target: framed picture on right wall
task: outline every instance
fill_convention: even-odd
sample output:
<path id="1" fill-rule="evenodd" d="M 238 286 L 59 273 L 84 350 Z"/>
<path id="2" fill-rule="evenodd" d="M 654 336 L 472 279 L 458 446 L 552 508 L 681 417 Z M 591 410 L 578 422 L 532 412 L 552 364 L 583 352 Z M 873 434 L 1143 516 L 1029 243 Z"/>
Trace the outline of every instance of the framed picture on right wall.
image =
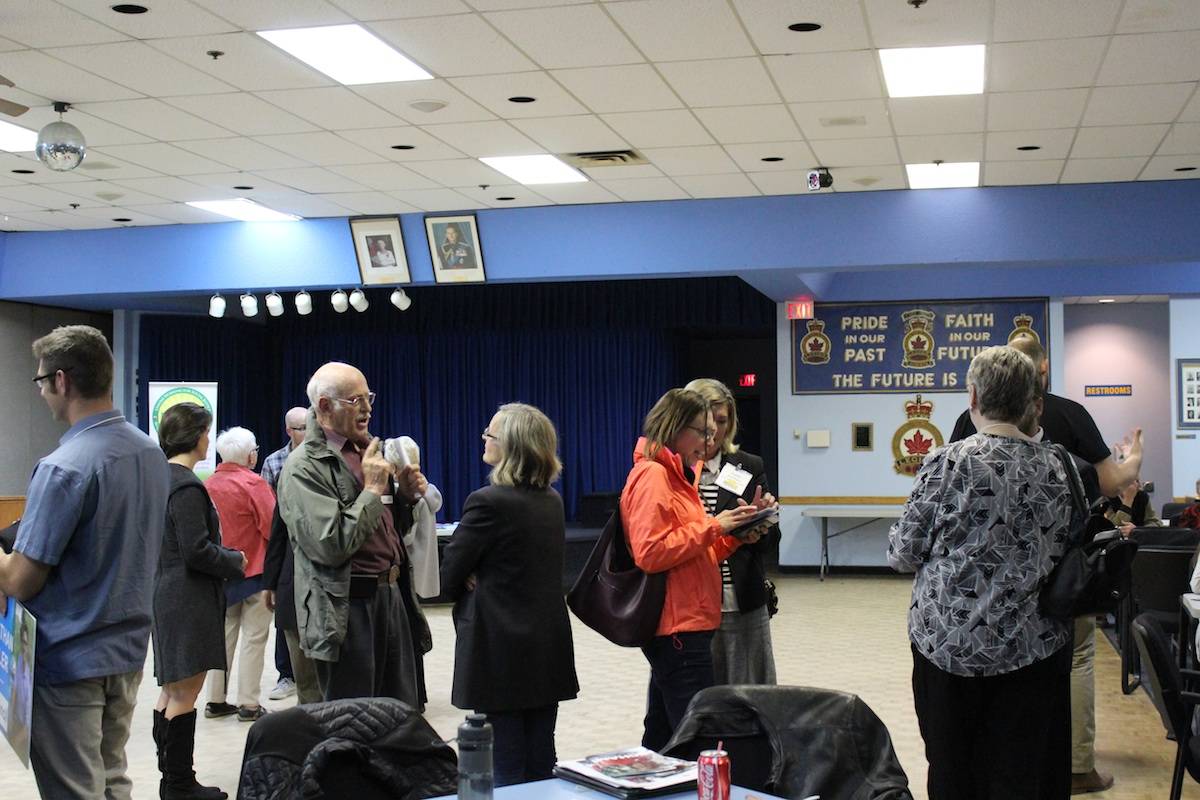
<path id="1" fill-rule="evenodd" d="M 1177 429 L 1200 429 L 1200 358 L 1195 359 L 1176 359 L 1177 371 L 1176 377 L 1177 387 Z"/>
<path id="2" fill-rule="evenodd" d="M 425 222 L 435 278 L 438 283 L 485 282 L 484 262 L 475 215 L 461 215 L 459 216 L 427 217 Z"/>

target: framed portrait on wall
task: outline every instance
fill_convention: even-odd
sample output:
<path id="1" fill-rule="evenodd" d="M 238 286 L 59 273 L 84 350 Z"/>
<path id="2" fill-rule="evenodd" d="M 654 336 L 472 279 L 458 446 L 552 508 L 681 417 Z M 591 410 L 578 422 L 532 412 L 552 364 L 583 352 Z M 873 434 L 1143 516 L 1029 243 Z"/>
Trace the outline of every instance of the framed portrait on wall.
<path id="1" fill-rule="evenodd" d="M 365 285 L 408 284 L 411 280 L 404 247 L 399 217 L 358 217 L 350 220 L 350 224 L 361 281 Z"/>
<path id="2" fill-rule="evenodd" d="M 1200 358 L 1195 359 L 1176 359 L 1177 411 L 1177 421 L 1176 428 L 1181 429 L 1200 429 Z"/>
<path id="3" fill-rule="evenodd" d="M 484 262 L 475 215 L 456 216 L 426 217 L 425 223 L 435 277 L 438 283 L 485 282 Z"/>

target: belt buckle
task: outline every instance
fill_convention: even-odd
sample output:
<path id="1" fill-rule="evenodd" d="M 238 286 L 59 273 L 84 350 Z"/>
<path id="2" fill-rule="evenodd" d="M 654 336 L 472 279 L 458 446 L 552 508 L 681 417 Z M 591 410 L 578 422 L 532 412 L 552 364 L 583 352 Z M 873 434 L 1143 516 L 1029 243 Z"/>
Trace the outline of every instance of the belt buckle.
<path id="1" fill-rule="evenodd" d="M 386 575 L 386 582 L 389 584 L 393 584 L 397 582 L 400 575 L 400 567 L 397 565 L 392 565 Z"/>

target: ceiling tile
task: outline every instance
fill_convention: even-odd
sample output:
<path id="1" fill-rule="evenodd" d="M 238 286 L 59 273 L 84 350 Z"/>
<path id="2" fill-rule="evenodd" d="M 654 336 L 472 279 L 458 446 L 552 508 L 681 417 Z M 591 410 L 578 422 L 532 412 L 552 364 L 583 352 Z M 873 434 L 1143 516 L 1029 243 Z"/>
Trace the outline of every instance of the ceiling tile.
<path id="1" fill-rule="evenodd" d="M 331 167 L 331 170 L 364 186 L 381 192 L 439 188 L 438 184 L 401 165 L 393 163 L 377 164 L 339 166 Z"/>
<path id="2" fill-rule="evenodd" d="M 807 0 L 800 6 L 793 0 L 733 0 L 735 8 L 759 52 L 765 54 L 805 53 L 847 50 L 865 50 L 871 47 L 864 20 L 858 3 L 850 3 L 843 0 Z M 813 32 L 795 32 L 788 29 L 788 25 L 800 22 L 818 22 L 823 28 Z"/>
<path id="3" fill-rule="evenodd" d="M 1057 183 L 1064 164 L 1064 160 L 1039 160 L 1037 161 L 990 161 L 984 164 L 982 170 L 982 185 L 989 186 L 1014 185 L 1048 185 Z"/>
<path id="4" fill-rule="evenodd" d="M 748 176 L 763 195 L 784 195 L 807 194 L 807 170 L 792 170 L 752 173 Z M 823 191 L 820 193 L 832 193 Z"/>
<path id="5" fill-rule="evenodd" d="M 25 45 L 0 37 L 0 52 L 26 49 Z"/>
<path id="6" fill-rule="evenodd" d="M 76 214 L 59 211 L 33 210 L 21 212 L 20 218 L 35 223 L 45 225 L 57 230 L 76 230 L 120 227 L 115 223 L 80 216 Z"/>
<path id="7" fill-rule="evenodd" d="M 143 40 L 174 36 L 220 33 L 235 30 L 235 26 L 224 20 L 195 6 L 187 0 L 154 0 L 151 13 L 137 14 L 120 14 L 112 10 L 112 0 L 55 0 L 59 4 L 71 7 L 110 28 L 115 29 L 133 38 Z M 43 2 L 44 7 L 52 4 Z"/>
<path id="8" fill-rule="evenodd" d="M 1075 129 L 1054 129 L 1052 130 L 1038 130 L 991 132 L 987 134 L 985 156 L 988 161 L 1043 161 L 1067 158 L 1076 133 Z M 1023 146 L 1036 146 L 1041 149 L 1030 151 L 1023 151 L 1016 149 Z"/>
<path id="9" fill-rule="evenodd" d="M 1200 176 L 1200 155 L 1159 155 L 1150 159 L 1138 180 L 1165 180 L 1194 179 Z M 1176 172 L 1177 168 L 1196 168 L 1190 171 Z"/>
<path id="10" fill-rule="evenodd" d="M 424 130 L 470 156 L 478 157 L 537 154 L 543 152 L 542 148 L 514 128 L 508 122 L 492 121 L 425 126 Z"/>
<path id="11" fill-rule="evenodd" d="M 1153 154 L 1162 140 L 1169 126 L 1164 124 L 1158 125 L 1093 127 L 1081 128 L 1078 132 L 1071 153 L 1072 159 L 1149 155 Z"/>
<path id="12" fill-rule="evenodd" d="M 1121 0 L 1090 0 L 1086 3 L 1057 3 L 1044 0 L 996 0 L 995 15 L 993 22 L 992 42 L 1001 42 L 1097 36 L 1108 35 L 1112 30 L 1119 10 L 1122 4 Z"/>
<path id="13" fill-rule="evenodd" d="M 121 42 L 110 44 L 52 49 L 45 51 L 50 55 L 147 95 L 161 97 L 176 95 L 229 92 L 233 87 L 206 74 L 182 63 L 141 42 Z"/>
<path id="14" fill-rule="evenodd" d="M 974 44 L 987 42 L 990 31 L 990 22 L 992 15 L 991 0 L 961 0 L 951 3 L 930 4 L 915 10 L 906 3 L 900 3 L 893 0 L 865 0 L 867 23 L 872 32 L 875 46 L 881 48 L 916 47 Z"/>
<path id="15" fill-rule="evenodd" d="M 271 147 L 315 165 L 348 164 L 372 163 L 380 160 L 378 156 L 353 144 L 333 133 L 326 131 L 319 132 L 262 136 L 255 139 L 262 144 Z"/>
<path id="16" fill-rule="evenodd" d="M 550 152 L 560 153 L 590 152 L 627 149 L 629 145 L 597 117 L 592 115 L 513 120 L 512 125 Z"/>
<path id="17" fill-rule="evenodd" d="M 545 72 L 526 72 L 517 74 L 489 75 L 453 79 L 451 83 L 468 96 L 501 117 L 508 119 L 562 115 L 583 114 L 588 111 Z M 508 98 L 516 96 L 535 97 L 535 103 L 512 103 Z"/>
<path id="18" fill-rule="evenodd" d="M 301 62 L 253 33 L 239 32 L 227 34 L 154 40 L 146 43 L 162 52 L 233 87 L 246 91 L 307 88 L 334 85 L 335 81 Z M 224 54 L 215 60 L 206 54 L 210 51 L 219 51 Z"/>
<path id="19" fill-rule="evenodd" d="M 653 164 L 666 175 L 675 176 L 729 173 L 737 171 L 738 167 L 720 146 L 714 145 L 673 148 L 658 148 L 643 150 L 643 155 Z"/>
<path id="20" fill-rule="evenodd" d="M 1162 143 L 1158 151 L 1158 155 L 1196 154 L 1200 154 L 1200 124 L 1192 123 L 1176 123 Z"/>
<path id="21" fill-rule="evenodd" d="M 55 188 L 26 184 L 28 185 L 0 187 L 0 197 L 10 201 L 16 201 L 30 208 L 65 210 L 73 203 L 78 203 L 78 199 L 74 195 Z M 8 211 L 21 210 L 10 205 L 0 205 L 0 211 Z"/>
<path id="22" fill-rule="evenodd" d="M 1132 33 L 1200 28 L 1200 6 L 1192 0 L 1126 0 L 1117 28 L 1117 33 Z"/>
<path id="23" fill-rule="evenodd" d="M 535 192 L 531 188 L 517 184 L 510 184 L 490 186 L 486 189 L 475 187 L 460 188 L 459 192 L 471 199 L 480 207 L 506 208 L 540 206 L 549 205 L 550 201 Z M 501 197 L 512 198 L 508 200 L 500 200 Z"/>
<path id="24" fill-rule="evenodd" d="M 220 218 L 210 213 L 187 205 L 182 202 L 140 206 L 139 210 L 156 217 L 168 220 L 177 223 L 198 224 L 218 222 Z"/>
<path id="25" fill-rule="evenodd" d="M 987 83 L 988 91 L 993 92 L 1071 88 L 1091 86 L 1108 44 L 1108 37 L 1077 38 L 994 44 L 988 48 L 989 77 Z"/>
<path id="26" fill-rule="evenodd" d="M 1119 85 L 1194 81 L 1200 78 L 1200 30 L 1113 36 L 1096 82 L 1101 85 Z"/>
<path id="27" fill-rule="evenodd" d="M 107 206 L 119 202 L 122 206 L 129 207 L 163 203 L 162 197 L 130 189 L 112 182 L 95 180 L 63 184 L 59 187 L 62 191 L 76 196 L 82 208 Z"/>
<path id="28" fill-rule="evenodd" d="M 401 4 L 393 0 L 329 0 L 336 6 L 359 20 L 384 20 L 433 16 L 441 14 L 468 12 L 472 9 L 461 0 L 406 0 Z"/>
<path id="29" fill-rule="evenodd" d="M 229 199 L 230 191 L 213 187 L 203 186 L 180 178 L 163 177 L 122 180 L 114 181 L 118 185 L 139 192 L 182 203 L 195 201 Z M 163 216 L 160 212 L 147 210 L 147 213 Z"/>
<path id="30" fill-rule="evenodd" d="M 805 103 L 790 104 L 790 108 L 808 140 L 878 137 L 892 135 L 893 131 L 886 102 L 880 98 L 839 102 Z"/>
<path id="31" fill-rule="evenodd" d="M 211 172 L 226 171 L 228 165 L 205 158 L 165 143 L 148 143 L 150 144 L 115 145 L 104 148 L 102 153 L 97 150 L 97 155 L 110 155 L 116 158 L 166 174 L 183 175 Z"/>
<path id="32" fill-rule="evenodd" d="M 233 138 L 231 139 L 212 139 L 196 141 L 183 141 L 175 142 L 176 146 L 209 158 L 218 159 L 227 164 L 240 170 L 250 170 L 307 166 L 306 162 L 281 152 L 249 138 Z"/>
<path id="33" fill-rule="evenodd" d="M 0 53 L 0 72 L 21 88 L 42 97 L 55 98 L 70 97 L 71 101 L 78 103 L 136 98 L 142 95 L 138 92 L 51 57 L 41 51 L 24 50 L 20 51 Z"/>
<path id="34" fill-rule="evenodd" d="M 511 179 L 492 169 L 476 159 L 455 159 L 442 161 L 414 162 L 408 165 L 411 169 L 444 186 L 453 188 L 466 187 L 475 187 L 481 184 L 492 185 L 500 185 L 510 183 Z"/>
<path id="35" fill-rule="evenodd" d="M 42 210 L 39 206 L 9 197 L 0 194 L 0 213 L 5 215 L 12 214 L 33 212 Z"/>
<path id="36" fill-rule="evenodd" d="M 741 104 L 766 104 L 779 102 L 780 98 L 769 75 L 758 58 L 736 58 L 734 59 L 677 62 L 658 64 L 658 69 L 687 104 L 693 107 L 722 106 Z"/>
<path id="37" fill-rule="evenodd" d="M 1064 183 L 1122 182 L 1135 180 L 1147 161 L 1146 157 L 1131 157 L 1125 158 L 1091 159 L 1069 159 L 1059 182 Z"/>
<path id="38" fill-rule="evenodd" d="M 669 178 L 661 177 L 657 178 L 625 179 L 606 180 L 602 183 L 603 187 L 610 191 L 625 201 L 631 202 L 683 199 L 689 199 L 690 195 Z"/>
<path id="39" fill-rule="evenodd" d="M 595 113 L 604 113 L 657 110 L 679 108 L 683 105 L 672 90 L 651 66 L 643 64 L 562 70 L 555 70 L 552 75 Z"/>
<path id="40" fill-rule="evenodd" d="M 451 189 L 434 189 L 428 190 L 405 191 L 390 193 L 401 201 L 428 212 L 435 212 L 469 210 L 475 208 L 475 204 L 473 200 Z"/>
<path id="41" fill-rule="evenodd" d="M 254 173 L 266 179 L 309 193 L 353 192 L 364 191 L 367 187 L 331 171 L 317 167 L 295 168 L 276 170 L 260 170 Z"/>
<path id="42" fill-rule="evenodd" d="M 930 163 L 939 160 L 947 163 L 960 162 L 977 162 L 983 160 L 984 144 L 984 136 L 981 132 L 980 133 L 956 134 L 896 137 L 902 160 L 905 164 Z"/>
<path id="43" fill-rule="evenodd" d="M 295 192 L 292 193 L 264 196 L 257 201 L 280 212 L 288 213 L 307 218 L 350 216 L 353 211 L 327 198 L 334 195 L 318 195 Z"/>
<path id="44" fill-rule="evenodd" d="M 979 132 L 985 130 L 985 95 L 959 95 L 957 96 L 897 98 L 888 99 L 892 123 L 897 135 L 909 136 L 914 135 Z"/>
<path id="45" fill-rule="evenodd" d="M 682 110 L 601 114 L 603 120 L 616 130 L 621 136 L 636 147 L 663 147 L 695 145 L 712 143 L 712 139 L 689 111 Z"/>
<path id="46" fill-rule="evenodd" d="M 395 215 L 419 212 L 418 208 L 402 202 L 384 192 L 355 192 L 351 193 L 332 193 L 321 195 L 323 199 L 362 215 Z"/>
<path id="47" fill-rule="evenodd" d="M 172 220 L 155 216 L 146 212 L 140 208 L 128 208 L 117 206 L 107 207 L 82 207 L 73 211 L 74 214 L 82 217 L 105 221 L 114 222 L 121 226 L 135 226 L 172 224 Z M 118 222 L 118 218 L 127 221 Z"/>
<path id="48" fill-rule="evenodd" d="M 72 107 L 69 116 L 63 117 L 81 130 L 89 147 L 102 147 L 115 144 L 132 144 L 150 142 L 150 137 L 84 112 L 78 107 Z M 34 107 L 15 121 L 23 127 L 39 130 L 46 125 L 59 119 L 59 115 L 50 106 Z"/>
<path id="49" fill-rule="evenodd" d="M 1174 121 L 1195 87 L 1187 84 L 1160 84 L 1122 87 L 1098 87 L 1093 90 L 1082 121 L 1084 126 L 1147 124 Z"/>
<path id="50" fill-rule="evenodd" d="M 60 227 L 47 222 L 28 220 L 14 216 L 5 215 L 0 221 L 0 230 L 8 232 L 29 231 L 41 231 L 56 230 Z"/>
<path id="51" fill-rule="evenodd" d="M 695 175 L 678 177 L 673 180 L 694 198 L 739 197 L 757 196 L 761 193 L 745 174 L 739 172 L 730 174 L 716 175 Z"/>
<path id="52" fill-rule="evenodd" d="M 528 9 L 487 13 L 486 18 L 544 69 L 610 65 L 643 62 L 643 57 L 598 5 L 577 5 L 538 9 Z"/>
<path id="53" fill-rule="evenodd" d="M 424 125 L 489 120 L 496 119 L 493 114 L 444 81 L 438 80 L 430 80 L 385 84 L 378 84 L 353 87 L 356 93 L 405 121 L 411 124 Z M 425 112 L 413 108 L 410 104 L 420 101 L 437 101 L 447 104 L 442 109 L 431 112 Z M 343 125 L 335 127 L 343 128 L 354 127 Z"/>
<path id="54" fill-rule="evenodd" d="M 988 94 L 987 117 L 988 130 L 997 131 L 1065 128 L 1078 126 L 1088 98 L 1088 89 L 1062 90 Z"/>
<path id="55" fill-rule="evenodd" d="M 254 0 L 250 2 L 243 0 L 190 0 L 195 3 L 247 30 L 266 30 L 278 28 L 292 28 L 350 23 L 354 21 L 351 17 L 324 0 Z"/>
<path id="56" fill-rule="evenodd" d="M 82 177 L 107 180 L 128 179 L 154 177 L 161 175 L 159 171 L 151 169 L 119 159 L 107 153 L 107 147 L 103 153 L 99 150 L 90 150 L 83 163 L 74 172 Z"/>
<path id="57" fill-rule="evenodd" d="M 635 0 L 631 2 L 611 3 L 606 9 L 649 60 L 655 62 L 752 56 L 755 52 L 738 19 L 725 0 Z"/>
<path id="58" fill-rule="evenodd" d="M 1178 122 L 1200 122 L 1200 91 L 1196 91 L 1192 96 L 1190 101 L 1179 116 Z"/>
<path id="59" fill-rule="evenodd" d="M 590 181 L 586 183 L 557 184 L 538 186 L 538 193 L 554 203 L 563 205 L 574 204 L 584 204 L 618 202 L 619 198 L 596 182 Z"/>
<path id="60" fill-rule="evenodd" d="M 338 135 L 377 155 L 393 161 L 405 162 L 457 158 L 464 154 L 444 143 L 414 125 L 390 128 L 379 128 L 359 130 L 339 130 Z M 392 149 L 396 145 L 413 147 L 409 150 Z"/>
<path id="61" fill-rule="evenodd" d="M 813 142 L 812 147 L 820 165 L 830 168 L 849 166 L 870 166 L 896 164 L 900 163 L 899 155 L 893 138 L 865 138 L 861 139 Z"/>
<path id="62" fill-rule="evenodd" d="M 80 13 L 53 2 L 22 1 L 4 3 L 2 14 L 4 37 L 32 48 L 42 48 L 112 42 L 126 40 L 127 36 Z"/>
<path id="63" fill-rule="evenodd" d="M 851 167 L 839 169 L 832 188 L 835 192 L 907 189 L 906 173 L 900 165 L 877 165 L 875 166 Z M 757 173 L 751 177 L 758 178 L 763 173 Z"/>
<path id="64" fill-rule="evenodd" d="M 742 170 L 747 172 L 805 170 L 815 167 L 820 163 L 807 144 L 802 142 L 792 141 L 747 144 L 727 145 L 725 149 Z M 763 162 L 764 157 L 783 158 L 783 161 Z M 896 162 L 893 157 L 890 163 Z"/>
<path id="65" fill-rule="evenodd" d="M 188 176 L 188 181 L 207 187 L 219 190 L 226 196 L 233 197 L 244 197 L 257 200 L 262 195 L 274 192 L 289 192 L 291 187 L 265 179 L 261 175 L 246 171 L 206 174 Z M 251 189 L 235 189 L 236 186 L 251 186 Z"/>
<path id="66" fill-rule="evenodd" d="M 793 102 L 837 101 L 852 99 L 882 97 L 883 93 L 877 60 L 874 51 L 844 52 L 769 56 L 764 59 L 786 101 Z"/>
<path id="67" fill-rule="evenodd" d="M 724 144 L 748 143 L 762 141 L 773 141 L 800 138 L 800 132 L 786 106 L 778 105 L 742 106 L 696 109 L 695 114 L 716 140 Z"/>
<path id="68" fill-rule="evenodd" d="M 157 140 L 166 141 L 228 137 L 230 132 L 205 120 L 155 99 L 143 99 L 81 104 L 78 110 Z"/>
<path id="69" fill-rule="evenodd" d="M 374 23 L 371 29 L 410 58 L 430 71 L 442 77 L 517 72 L 537 69 L 537 65 L 531 61 L 482 18 L 476 15 L 454 15 Z"/>
<path id="70" fill-rule="evenodd" d="M 584 4 L 592 2 L 592 0 L 466 0 L 472 7 L 479 11 L 493 11 L 526 8 L 537 8 L 551 6 L 562 6 L 574 4 Z"/>
<path id="71" fill-rule="evenodd" d="M 185 110 L 244 136 L 308 132 L 317 130 L 316 126 L 276 107 L 248 93 L 202 95 L 166 98 L 164 102 Z"/>
<path id="72" fill-rule="evenodd" d="M 662 176 L 662 172 L 655 166 L 651 164 L 641 165 L 609 166 L 587 168 L 582 170 L 587 176 L 595 180 L 607 183 L 612 180 L 646 178 Z"/>
<path id="73" fill-rule="evenodd" d="M 347 128 L 354 129 L 395 126 L 401 123 L 400 119 L 360 96 L 343 87 L 314 88 L 257 92 L 256 96 L 295 115 L 326 129 Z"/>

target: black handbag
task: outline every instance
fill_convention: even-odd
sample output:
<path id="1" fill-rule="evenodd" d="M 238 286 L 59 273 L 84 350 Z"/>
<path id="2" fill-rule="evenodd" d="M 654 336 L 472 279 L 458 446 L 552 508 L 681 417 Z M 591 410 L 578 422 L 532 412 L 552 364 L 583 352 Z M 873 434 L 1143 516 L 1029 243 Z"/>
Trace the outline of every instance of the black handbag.
<path id="1" fill-rule="evenodd" d="M 568 607 L 585 624 L 616 645 L 634 647 L 648 644 L 654 637 L 660 621 L 666 592 L 666 572 L 649 574 L 637 567 L 629 551 L 618 506 L 606 524 L 582 571 L 567 596 Z"/>
<path id="2" fill-rule="evenodd" d="M 1071 620 L 1079 616 L 1115 612 L 1120 600 L 1127 596 L 1131 588 L 1131 565 L 1138 548 L 1137 543 L 1119 535 L 1110 521 L 1102 515 L 1108 503 L 1103 499 L 1089 509 L 1072 456 L 1060 445 L 1054 445 L 1066 470 L 1074 507 L 1084 511 L 1082 524 L 1070 533 L 1070 545 L 1043 584 L 1039 594 L 1039 608 L 1044 616 L 1064 620 Z"/>

